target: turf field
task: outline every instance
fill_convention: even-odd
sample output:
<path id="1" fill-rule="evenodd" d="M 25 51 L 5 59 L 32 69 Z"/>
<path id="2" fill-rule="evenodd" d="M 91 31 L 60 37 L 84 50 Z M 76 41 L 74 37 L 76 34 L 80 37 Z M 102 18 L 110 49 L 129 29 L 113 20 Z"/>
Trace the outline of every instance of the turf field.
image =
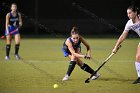
<path id="1" fill-rule="evenodd" d="M 61 82 L 62 79 L 66 72 L 69 61 L 68 59 L 63 57 L 63 53 L 61 52 L 61 48 L 64 40 L 66 40 L 64 38 L 58 39 L 41 39 L 35 38 L 37 39 L 22 39 L 20 51 L 20 54 L 23 59 L 19 61 L 16 61 L 13 55 L 14 51 L 14 43 L 12 44 L 11 59 L 10 61 L 5 61 L 4 58 L 5 51 L 3 45 L 4 47 L 4 41 L 0 39 L 0 93 L 140 93 L 140 85 L 135 85 L 131 84 L 137 77 L 137 75 L 135 69 L 135 64 L 134 66 L 136 48 L 139 41 L 139 39 L 127 39 L 122 45 L 123 47 L 119 50 L 117 54 L 112 57 L 111 60 L 98 72 L 102 75 L 101 76 L 98 80 L 94 81 L 92 81 L 88 84 L 85 84 L 84 81 L 89 75 L 89 74 L 83 71 L 77 66 L 76 67 L 71 76 L 70 80 L 65 82 Z M 84 62 L 88 64 L 93 68 L 95 69 L 101 64 L 103 60 L 105 60 L 110 53 L 117 39 L 94 39 L 88 38 L 87 40 L 91 46 L 92 50 L 93 59 L 91 60 L 85 60 L 83 59 Z M 60 86 L 58 88 L 54 89 L 52 85 L 56 83 Z M 85 48 L 86 47 L 82 46 L 82 52 L 85 53 Z"/>

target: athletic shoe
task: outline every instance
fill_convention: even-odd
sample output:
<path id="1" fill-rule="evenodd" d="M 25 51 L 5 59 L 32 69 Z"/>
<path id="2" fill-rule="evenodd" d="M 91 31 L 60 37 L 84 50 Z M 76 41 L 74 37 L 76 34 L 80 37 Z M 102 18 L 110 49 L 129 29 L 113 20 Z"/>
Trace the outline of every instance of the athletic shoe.
<path id="1" fill-rule="evenodd" d="M 15 58 L 18 60 L 20 60 L 20 56 L 17 54 L 15 54 Z"/>
<path id="2" fill-rule="evenodd" d="M 95 80 L 100 77 L 100 74 L 98 72 L 90 79 Z"/>
<path id="3" fill-rule="evenodd" d="M 62 80 L 63 81 L 67 81 L 69 78 L 70 77 L 66 74 Z"/>
<path id="4" fill-rule="evenodd" d="M 5 60 L 10 60 L 10 57 L 9 56 L 5 56 Z"/>
<path id="5" fill-rule="evenodd" d="M 140 78 L 136 79 L 133 83 L 134 84 L 140 84 Z"/>

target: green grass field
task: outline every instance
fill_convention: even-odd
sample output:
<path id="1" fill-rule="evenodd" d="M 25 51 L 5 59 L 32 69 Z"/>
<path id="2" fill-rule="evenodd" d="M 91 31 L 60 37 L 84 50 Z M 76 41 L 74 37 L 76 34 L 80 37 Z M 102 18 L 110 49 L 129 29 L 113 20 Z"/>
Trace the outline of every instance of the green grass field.
<path id="1" fill-rule="evenodd" d="M 84 81 L 89 75 L 89 74 L 83 71 L 77 66 L 73 72 L 69 81 L 63 82 L 61 81 L 66 72 L 69 62 L 69 60 L 63 56 L 61 49 L 63 42 L 66 39 L 50 39 L 45 38 L 47 39 L 22 39 L 20 51 L 20 54 L 23 59 L 19 61 L 15 60 L 14 55 L 14 42 L 12 45 L 11 56 L 11 60 L 9 61 L 5 61 L 4 58 L 5 55 L 4 42 L 3 40 L 0 40 L 0 93 L 140 93 L 140 85 L 135 85 L 131 83 L 137 78 L 137 73 L 136 75 L 134 60 L 135 62 L 135 56 L 136 50 L 139 40 L 140 39 L 127 39 L 122 45 L 123 47 L 119 50 L 117 54 L 112 57 L 105 66 L 98 72 L 102 75 L 101 76 L 98 80 L 85 84 Z M 117 39 L 94 39 L 88 38 L 87 40 L 91 46 L 92 50 L 93 60 L 88 60 L 82 59 L 85 63 L 89 64 L 92 68 L 96 69 L 107 57 L 111 52 L 113 47 L 116 42 Z M 53 88 L 53 84 L 57 83 L 59 87 L 55 89 Z M 82 52 L 85 53 L 85 49 L 86 50 L 84 46 L 82 46 Z"/>

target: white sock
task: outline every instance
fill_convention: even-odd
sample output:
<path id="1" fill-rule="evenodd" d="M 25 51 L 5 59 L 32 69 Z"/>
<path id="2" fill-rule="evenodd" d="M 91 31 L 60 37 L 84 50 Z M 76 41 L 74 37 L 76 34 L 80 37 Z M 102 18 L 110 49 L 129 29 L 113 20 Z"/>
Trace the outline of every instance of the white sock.
<path id="1" fill-rule="evenodd" d="M 135 62 L 135 65 L 138 77 L 140 77 L 140 62 Z"/>

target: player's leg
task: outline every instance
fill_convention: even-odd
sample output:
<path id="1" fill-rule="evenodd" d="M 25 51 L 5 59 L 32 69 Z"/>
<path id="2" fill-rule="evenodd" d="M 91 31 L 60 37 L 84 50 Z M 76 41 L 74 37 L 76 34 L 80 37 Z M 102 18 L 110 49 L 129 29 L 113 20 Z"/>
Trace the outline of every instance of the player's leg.
<path id="1" fill-rule="evenodd" d="M 80 60 L 77 58 L 73 60 L 76 60 L 74 61 L 71 61 L 70 60 L 69 66 L 67 71 L 67 75 L 70 76 L 75 67 L 76 64 L 77 63 L 75 61 L 78 61 Z M 81 52 L 81 49 L 79 48 L 77 48 L 76 52 L 79 53 Z M 72 57 L 71 52 L 69 56 L 68 54 L 68 58 L 71 60 L 72 60 Z"/>
<path id="2" fill-rule="evenodd" d="M 18 55 L 20 44 L 20 38 L 21 40 L 20 35 L 19 33 L 17 34 L 15 34 L 15 56 L 18 61 L 20 58 L 19 53 Z"/>
<path id="3" fill-rule="evenodd" d="M 70 76 L 75 67 L 76 63 L 76 61 L 78 61 L 80 62 L 80 59 L 76 58 L 78 59 L 74 59 L 75 61 L 70 61 L 68 69 L 66 74 L 64 78 L 62 79 L 64 80 L 68 80 L 68 79 Z M 68 49 L 67 53 L 64 53 L 65 56 L 68 56 L 69 59 L 71 60 L 72 58 L 72 56 L 69 50 Z M 77 54 L 78 53 L 81 53 L 81 47 L 80 47 L 76 49 Z M 62 51 L 65 52 L 65 50 Z M 67 55 L 66 55 L 66 54 L 67 54 Z"/>
<path id="4" fill-rule="evenodd" d="M 67 71 L 67 72 L 63 79 L 61 80 L 65 81 L 68 80 L 71 74 L 75 67 L 76 63 L 75 61 L 71 61 L 70 61 Z M 68 58 L 71 60 L 71 55 L 68 55 Z"/>
<path id="5" fill-rule="evenodd" d="M 91 74 L 95 73 L 94 72 L 94 71 L 91 67 L 84 63 L 79 59 L 79 61 L 76 61 L 77 59 L 73 54 L 71 57 L 71 61 L 75 61 L 77 65 L 83 70 Z"/>
<path id="6" fill-rule="evenodd" d="M 67 72 L 63 79 L 62 78 L 63 81 L 68 80 L 71 74 L 75 67 L 76 63 L 76 61 L 71 61 L 70 61 L 67 71 Z M 71 60 L 72 58 L 71 59 L 72 56 L 69 50 L 67 49 L 62 48 L 62 50 L 64 54 L 64 56 L 69 58 Z M 80 51 L 79 47 L 76 51 L 76 52 L 80 52 Z M 77 61 L 78 61 L 78 60 L 77 59 Z"/>
<path id="7" fill-rule="evenodd" d="M 67 71 L 65 75 L 62 80 L 63 81 L 64 81 L 68 80 L 74 68 L 75 68 L 76 62 L 70 61 Z M 71 59 L 71 55 L 70 51 L 66 48 L 62 48 L 63 54 L 64 52 L 64 57 L 69 57 L 67 58 Z"/>
<path id="8" fill-rule="evenodd" d="M 135 84 L 140 84 L 140 42 L 137 48 L 136 59 L 136 60 L 135 64 L 138 77 L 138 79 L 132 83 Z"/>
<path id="9" fill-rule="evenodd" d="M 76 63 L 78 63 L 79 66 L 81 62 L 81 60 L 75 57 L 74 57 L 70 54 L 69 53 L 68 58 L 72 61 L 70 61 L 68 69 L 66 74 L 62 80 L 64 81 L 68 80 L 71 74 L 75 67 Z M 78 61 L 79 62 L 77 62 L 77 61 Z"/>
<path id="10" fill-rule="evenodd" d="M 77 62 L 76 62 L 81 68 L 83 70 L 91 74 L 95 73 L 94 72 L 94 71 L 91 67 L 84 63 L 78 58 L 77 57 Z M 92 80 L 95 80 L 100 77 L 100 74 L 97 72 L 92 78 Z"/>
<path id="11" fill-rule="evenodd" d="M 64 53 L 64 56 L 67 57 L 67 55 L 70 60 L 71 60 L 66 74 L 62 80 L 64 81 L 69 79 L 70 76 L 75 67 L 75 66 L 77 62 L 77 66 L 78 64 L 81 68 L 82 69 L 87 72 L 91 74 L 93 74 L 94 70 L 88 66 L 88 65 L 84 63 L 78 58 L 77 58 L 69 53 L 70 52 L 63 50 L 65 49 L 62 49 Z M 92 79 L 95 80 L 96 79 L 101 75 L 98 73 L 94 75 Z M 80 53 L 79 49 L 78 48 L 77 52 Z"/>
<path id="12" fill-rule="evenodd" d="M 71 61 L 69 66 L 70 70 L 68 70 L 68 73 L 69 77 L 75 67 L 76 63 L 78 64 L 78 65 L 82 64 L 82 62 L 79 58 L 73 57 L 71 56 L 73 55 L 70 55 L 68 56 Z M 79 47 L 75 50 L 77 54 L 78 52 L 80 55 L 81 51 L 81 46 Z M 77 61 L 78 62 L 76 62 L 76 61 Z"/>
<path id="13" fill-rule="evenodd" d="M 12 39 L 11 40 L 11 35 L 10 34 L 6 36 L 6 53 L 5 60 L 9 60 L 10 58 L 9 54 L 10 54 L 11 45 Z"/>
<path id="14" fill-rule="evenodd" d="M 68 69 L 66 74 L 69 76 L 70 76 L 75 67 L 76 63 L 75 61 L 71 61 L 70 61 Z M 71 55 L 70 55 L 67 57 L 71 60 Z"/>

